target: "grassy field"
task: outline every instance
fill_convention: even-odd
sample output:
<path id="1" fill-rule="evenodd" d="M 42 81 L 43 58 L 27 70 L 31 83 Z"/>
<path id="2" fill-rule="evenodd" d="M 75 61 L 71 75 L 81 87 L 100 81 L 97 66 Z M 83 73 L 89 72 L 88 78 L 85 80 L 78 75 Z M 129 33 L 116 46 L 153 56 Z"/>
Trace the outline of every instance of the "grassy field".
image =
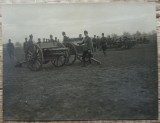
<path id="1" fill-rule="evenodd" d="M 133 48 L 128 50 L 117 50 L 111 49 L 107 50 L 107 56 L 103 56 L 101 51 L 95 52 L 94 57 L 102 62 L 102 65 L 92 64 L 86 67 L 81 67 L 81 62 L 77 60 L 72 66 L 65 66 L 60 68 L 56 68 L 50 64 L 44 65 L 42 70 L 37 72 L 33 72 L 26 68 L 25 66 L 21 68 L 15 68 L 13 62 L 9 58 L 4 49 L 4 119 L 9 120 L 87 120 L 110 119 L 156 119 L 158 114 L 157 94 L 158 87 L 157 76 L 157 61 L 156 46 L 154 42 L 149 44 L 143 44 L 137 45 Z M 16 56 L 19 60 L 23 60 L 23 50 L 16 49 Z"/>

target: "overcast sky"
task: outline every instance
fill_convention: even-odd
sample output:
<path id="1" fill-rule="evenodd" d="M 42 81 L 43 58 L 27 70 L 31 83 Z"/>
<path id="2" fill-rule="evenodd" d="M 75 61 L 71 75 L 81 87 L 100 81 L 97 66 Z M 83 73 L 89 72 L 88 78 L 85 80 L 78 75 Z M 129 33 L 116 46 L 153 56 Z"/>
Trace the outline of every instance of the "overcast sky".
<path id="1" fill-rule="evenodd" d="M 48 38 L 51 33 L 55 38 L 55 36 L 62 40 L 62 34 L 61 36 L 62 30 L 66 32 L 67 36 L 72 37 L 78 37 L 79 34 L 83 34 L 83 30 L 88 30 L 90 36 L 93 37 L 94 34 L 99 35 L 103 32 L 107 35 L 112 33 L 121 34 L 125 31 L 132 33 L 137 31 L 148 32 L 156 29 L 156 20 L 155 4 L 151 3 L 117 3 L 97 4 L 91 3 L 93 4 L 61 4 L 27 5 L 4 5 L 2 8 L 2 26 L 4 43 L 6 43 L 10 37 L 14 42 L 20 41 L 18 42 L 23 42 L 25 37 L 28 37 L 28 35 L 33 34 L 35 42 L 39 38 Z"/>

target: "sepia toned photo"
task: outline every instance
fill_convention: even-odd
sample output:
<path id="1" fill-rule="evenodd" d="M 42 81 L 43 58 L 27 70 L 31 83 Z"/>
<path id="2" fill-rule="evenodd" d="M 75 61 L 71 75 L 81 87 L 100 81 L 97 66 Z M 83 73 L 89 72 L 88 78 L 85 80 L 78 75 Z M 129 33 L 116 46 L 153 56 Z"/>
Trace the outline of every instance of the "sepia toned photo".
<path id="1" fill-rule="evenodd" d="M 119 2 L 117 3 L 100 3 L 54 4 L 30 4 L 26 5 L 22 4 L 6 5 L 2 5 L 2 28 L 3 50 L 3 116 L 4 120 L 38 121 L 61 120 L 154 120 L 158 119 L 158 85 L 157 50 L 156 15 L 155 4 L 151 3 Z"/>

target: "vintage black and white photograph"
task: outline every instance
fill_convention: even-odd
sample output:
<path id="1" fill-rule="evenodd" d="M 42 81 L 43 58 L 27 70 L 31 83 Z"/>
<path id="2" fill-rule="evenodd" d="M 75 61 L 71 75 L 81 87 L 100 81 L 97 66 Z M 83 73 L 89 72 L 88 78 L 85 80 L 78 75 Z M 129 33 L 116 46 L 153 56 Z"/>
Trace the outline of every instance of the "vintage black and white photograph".
<path id="1" fill-rule="evenodd" d="M 126 120 L 150 120 L 158 118 L 158 91 L 157 44 L 156 21 L 156 8 L 154 3 L 121 2 L 114 2 L 112 3 L 97 3 L 51 4 L 25 4 L 2 5 L 2 28 L 3 50 L 3 116 L 4 120 L 32 120 L 44 121 L 53 120 Z"/>

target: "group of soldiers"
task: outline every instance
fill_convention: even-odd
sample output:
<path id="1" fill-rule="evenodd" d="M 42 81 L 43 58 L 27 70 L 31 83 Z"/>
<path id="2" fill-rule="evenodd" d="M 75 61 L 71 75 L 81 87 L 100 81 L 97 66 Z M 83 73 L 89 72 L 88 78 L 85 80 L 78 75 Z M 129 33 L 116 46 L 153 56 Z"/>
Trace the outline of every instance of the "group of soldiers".
<path id="1" fill-rule="evenodd" d="M 102 33 L 102 38 L 100 40 L 100 45 L 101 46 L 97 47 L 97 44 L 94 44 L 98 42 L 94 40 L 96 39 L 94 37 L 93 40 L 90 36 L 89 38 L 88 31 L 85 30 L 84 33 L 84 38 L 82 38 L 82 40 L 82 42 L 77 44 L 82 45 L 83 49 L 82 54 L 83 65 L 84 67 L 86 63 L 85 62 L 86 57 L 90 58 L 89 59 L 89 63 L 91 63 L 91 59 L 92 53 L 93 51 L 97 51 L 95 50 L 100 47 L 101 47 L 104 55 L 106 55 L 107 43 L 107 41 L 105 37 L 104 38 L 104 33 Z M 29 41 L 26 37 L 25 40 L 24 45 L 23 43 L 24 52 L 27 52 L 27 50 L 33 43 L 33 36 L 32 33 L 29 37 Z M 53 38 L 53 35 L 50 35 L 50 39 L 43 39 L 43 42 L 41 42 L 41 40 L 42 39 L 38 38 L 37 44 L 42 43 L 53 42 L 54 43 L 59 43 L 59 41 L 56 36 L 54 40 Z M 62 32 L 63 40 L 63 44 L 67 43 L 71 40 L 70 39 L 68 36 L 67 37 L 65 32 Z M 82 37 L 82 34 L 81 36 Z"/>
<path id="2" fill-rule="evenodd" d="M 31 35 L 33 34 L 29 35 L 29 41 L 26 37 L 25 40 L 25 41 L 23 45 L 24 51 L 25 53 L 29 47 L 34 43 L 33 39 L 33 35 Z M 59 42 L 59 38 L 58 40 L 56 36 L 55 39 L 53 39 L 53 35 L 50 35 L 50 39 L 45 38 L 44 37 L 42 42 L 40 38 L 38 38 L 38 40 L 37 44 L 43 43 L 54 42 L 52 43 L 56 42 Z"/>
<path id="3" fill-rule="evenodd" d="M 85 60 L 87 56 L 89 58 L 88 62 L 89 61 L 90 64 L 91 62 L 92 53 L 94 50 L 95 52 L 97 48 L 101 47 L 102 50 L 104 55 L 106 55 L 107 44 L 107 40 L 105 36 L 104 38 L 104 33 L 102 33 L 102 36 L 100 40 L 100 44 L 98 45 L 97 44 L 97 38 L 96 40 L 95 35 L 93 39 L 90 37 L 87 30 L 85 30 L 84 33 L 84 39 L 80 33 L 79 38 L 83 40 L 79 43 L 78 44 L 83 46 L 82 58 L 83 62 L 83 66 L 86 66 L 86 62 Z M 63 38 L 63 43 L 66 43 L 70 41 L 69 37 L 67 37 L 65 32 L 62 32 Z M 98 47 L 96 46 L 100 46 Z"/>
<path id="4" fill-rule="evenodd" d="M 118 42 L 118 47 L 121 47 L 122 45 L 126 47 L 128 47 L 127 43 L 125 43 L 131 40 L 127 38 L 129 37 L 124 36 L 123 39 L 121 36 L 118 40 L 114 41 L 113 40 L 110 36 L 106 37 L 105 38 L 104 33 L 102 33 L 100 39 L 99 36 L 94 35 L 94 37 L 92 38 L 89 36 L 88 31 L 85 30 L 84 32 L 84 36 L 83 38 L 81 33 L 79 36 L 79 39 L 81 39 L 81 43 L 78 43 L 78 44 L 83 46 L 83 52 L 82 56 L 83 62 L 83 66 L 85 66 L 85 61 L 86 57 L 89 57 L 89 63 L 91 63 L 91 60 L 92 52 L 96 52 L 98 50 L 102 51 L 105 57 L 106 53 L 106 50 L 114 45 Z M 33 34 L 29 35 L 29 39 L 27 38 L 25 38 L 25 41 L 23 45 L 24 51 L 26 53 L 28 48 L 33 45 L 34 41 L 33 40 Z M 39 37 L 37 43 L 46 43 L 51 42 L 56 43 L 54 44 L 60 43 L 58 38 L 57 37 L 53 38 L 53 35 L 48 36 L 50 37 L 49 39 L 43 38 L 43 42 Z M 9 39 L 9 41 L 7 45 L 7 48 L 10 58 L 13 58 L 14 54 L 14 45 L 11 41 L 11 39 Z M 65 32 L 62 32 L 63 40 L 63 44 L 70 42 L 71 40 L 66 34 Z"/>
<path id="5" fill-rule="evenodd" d="M 88 31 L 85 30 L 84 32 L 84 36 L 85 36 L 83 39 L 82 34 L 79 34 L 79 38 L 77 39 L 82 40 L 82 43 L 85 39 L 87 37 L 91 38 L 89 39 L 91 40 L 90 43 L 91 46 L 88 47 L 92 47 L 91 51 L 96 52 L 97 49 L 101 50 L 101 48 L 104 54 L 105 55 L 106 55 L 107 43 L 107 39 L 108 38 L 104 37 L 104 33 L 102 33 L 102 37 L 100 39 L 97 35 L 97 38 L 95 34 L 94 37 L 94 38 L 89 37 L 89 35 L 88 35 Z M 67 36 L 66 37 L 66 33 L 64 32 L 62 32 L 63 38 L 63 43 L 70 42 L 70 40 L 73 40 L 71 39 Z M 86 37 L 86 33 L 87 33 L 88 37 L 87 35 Z M 73 39 L 76 40 L 76 38 Z M 85 43 L 84 46 L 85 48 Z"/>

